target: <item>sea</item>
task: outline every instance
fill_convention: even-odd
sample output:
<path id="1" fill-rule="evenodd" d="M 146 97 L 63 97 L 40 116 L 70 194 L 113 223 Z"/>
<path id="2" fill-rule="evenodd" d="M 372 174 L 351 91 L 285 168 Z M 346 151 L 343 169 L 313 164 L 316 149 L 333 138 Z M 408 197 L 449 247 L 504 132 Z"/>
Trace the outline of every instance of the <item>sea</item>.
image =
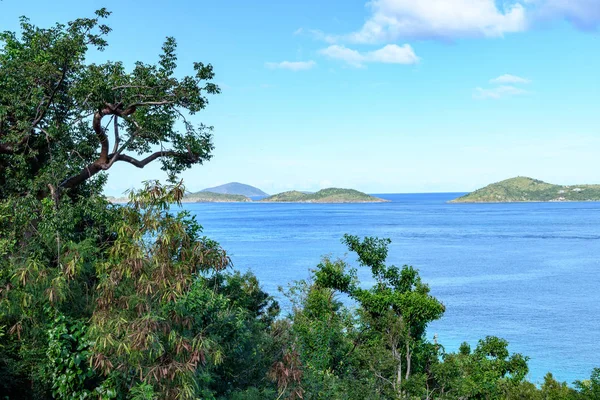
<path id="1" fill-rule="evenodd" d="M 350 265 L 358 267 L 355 256 L 349 253 L 340 240 L 345 233 L 361 236 L 374 236 L 391 239 L 388 262 L 397 266 L 410 265 L 418 269 L 423 280 L 430 285 L 431 293 L 447 307 L 444 316 L 430 325 L 427 335 L 431 340 L 435 335 L 447 352 L 456 351 L 462 342 L 467 342 L 474 348 L 479 340 L 489 335 L 501 337 L 509 341 L 509 350 L 529 357 L 529 380 L 540 384 L 549 370 L 557 379 L 571 383 L 576 380 L 588 379 L 593 368 L 600 367 L 600 213 L 600 202 L 558 203 L 454 204 L 448 202 L 464 193 L 429 193 L 425 194 L 375 194 L 391 202 L 360 204 L 209 203 L 184 204 L 184 208 L 196 215 L 205 235 L 219 242 L 231 257 L 235 270 L 251 270 L 259 279 L 264 290 L 276 297 L 285 313 L 290 312 L 290 304 L 278 289 L 287 287 L 291 282 L 310 278 L 310 272 L 324 256 L 345 259 Z M 369 269 L 357 268 L 363 287 L 373 284 Z"/>

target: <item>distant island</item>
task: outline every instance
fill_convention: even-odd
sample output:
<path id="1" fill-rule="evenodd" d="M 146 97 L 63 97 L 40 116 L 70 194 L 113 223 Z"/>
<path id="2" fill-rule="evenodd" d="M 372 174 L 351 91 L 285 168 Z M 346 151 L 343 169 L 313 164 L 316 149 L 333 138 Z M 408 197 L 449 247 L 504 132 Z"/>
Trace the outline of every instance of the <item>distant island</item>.
<path id="1" fill-rule="evenodd" d="M 215 193 L 209 192 L 205 192 L 201 191 L 196 193 L 186 193 L 181 201 L 183 203 L 220 203 L 243 202 L 250 202 L 252 201 L 249 197 L 241 195 L 227 194 Z M 129 202 L 129 198 L 125 197 L 121 197 L 117 198 L 116 197 L 108 196 L 107 199 L 112 203 L 120 204 Z"/>
<path id="2" fill-rule="evenodd" d="M 260 200 L 262 202 L 281 202 L 312 203 L 368 203 L 387 202 L 388 200 L 381 199 L 353 189 L 327 188 L 329 189 L 323 189 L 315 193 L 308 193 L 297 191 L 290 191 L 277 194 Z"/>
<path id="3" fill-rule="evenodd" d="M 557 202 L 580 201 L 600 201 L 600 185 L 574 185 L 564 186 L 551 184 L 538 180 L 526 177 L 516 177 L 492 184 L 449 202 L 454 203 L 493 203 L 516 202 Z"/>
<path id="4" fill-rule="evenodd" d="M 259 200 L 259 202 L 282 203 L 370 203 L 389 202 L 386 200 L 375 197 L 353 189 L 327 188 L 314 193 L 297 191 L 290 191 L 281 193 Z M 184 203 L 221 203 L 244 202 L 252 202 L 253 200 L 245 195 L 217 193 L 202 190 L 204 191 L 185 194 L 181 202 Z M 126 197 L 117 197 L 108 196 L 107 199 L 113 203 L 126 203 L 130 200 Z"/>
<path id="5" fill-rule="evenodd" d="M 208 192 L 222 194 L 236 195 L 240 195 L 248 197 L 263 196 L 268 196 L 268 194 L 261 190 L 255 187 L 249 185 L 236 182 L 229 183 L 214 187 L 204 189 L 200 192 Z"/>
<path id="6" fill-rule="evenodd" d="M 182 199 L 182 203 L 188 203 L 211 202 L 250 202 L 252 201 L 249 197 L 244 195 L 234 194 L 217 193 L 206 191 L 201 191 L 199 192 L 186 194 Z"/>

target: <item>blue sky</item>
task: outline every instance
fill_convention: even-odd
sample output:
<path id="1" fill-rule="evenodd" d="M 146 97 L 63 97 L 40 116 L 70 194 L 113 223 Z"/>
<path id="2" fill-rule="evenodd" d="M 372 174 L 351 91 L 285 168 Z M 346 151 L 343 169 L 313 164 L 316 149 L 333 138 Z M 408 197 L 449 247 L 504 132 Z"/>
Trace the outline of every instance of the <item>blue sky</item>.
<path id="1" fill-rule="evenodd" d="M 214 126 L 215 158 L 203 166 L 197 166 L 183 174 L 188 189 L 195 190 L 232 181 L 249 183 L 271 193 L 292 189 L 315 190 L 324 187 L 351 187 L 371 193 L 465 191 L 512 176 L 523 175 L 561 184 L 600 183 L 600 0 L 318 0 L 236 0 L 115 2 L 111 1 L 63 1 L 59 2 L 3 0 L 0 4 L 0 28 L 18 30 L 18 16 L 26 15 L 40 27 L 93 14 L 94 9 L 105 7 L 114 12 L 107 23 L 112 27 L 107 52 L 91 55 L 91 61 L 113 60 L 155 62 L 165 36 L 173 36 L 178 40 L 180 74 L 190 73 L 192 61 L 213 63 L 222 93 L 212 98 L 208 108 L 195 116 L 195 121 Z M 118 163 L 110 170 L 106 193 L 116 195 L 146 179 L 164 177 L 156 164 L 142 170 Z"/>

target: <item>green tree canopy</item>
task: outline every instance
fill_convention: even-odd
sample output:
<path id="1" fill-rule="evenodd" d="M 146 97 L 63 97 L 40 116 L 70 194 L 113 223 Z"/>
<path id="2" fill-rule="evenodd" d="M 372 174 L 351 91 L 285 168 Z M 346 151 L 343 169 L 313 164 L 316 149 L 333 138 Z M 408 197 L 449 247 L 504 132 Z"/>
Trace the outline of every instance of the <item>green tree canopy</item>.
<path id="1" fill-rule="evenodd" d="M 195 164 L 201 164 L 212 156 L 211 127 L 191 124 L 188 117 L 207 107 L 207 95 L 219 93 L 219 88 L 211 81 L 214 75 L 212 66 L 198 62 L 193 64 L 194 75 L 177 78 L 175 74 L 177 63 L 175 39 L 167 37 L 156 65 L 138 61 L 130 71 L 121 61 L 110 61 L 100 64 L 87 64 L 86 59 L 92 49 L 103 50 L 108 44 L 106 37 L 111 28 L 101 22 L 111 14 L 103 8 L 96 12 L 95 18 L 83 18 L 44 29 L 35 26 L 23 17 L 21 21 L 21 33 L 5 32 L 0 35 L 0 199 L 12 193 L 26 194 L 33 191 L 39 197 L 51 192 L 56 196 L 65 189 L 75 189 L 100 172 L 109 170 L 116 162 L 125 162 L 140 168 L 160 158 L 164 170 L 172 176 Z"/>
<path id="2" fill-rule="evenodd" d="M 392 382 L 395 390 L 402 391 L 403 379 L 408 380 L 415 371 L 423 372 L 423 362 L 420 371 L 413 365 L 415 353 L 425 354 L 429 352 L 424 336 L 427 325 L 442 316 L 445 310 L 444 305 L 431 295 L 429 287 L 421 281 L 418 271 L 410 266 L 398 267 L 385 265 L 390 240 L 370 237 L 360 240 L 357 236 L 345 235 L 342 241 L 347 245 L 349 249 L 357 254 L 360 265 L 369 268 L 376 282 L 372 288 L 365 289 L 359 286 L 355 270 L 348 271 L 344 261 L 332 262 L 327 259 L 317 267 L 315 283 L 320 286 L 333 289 L 346 294 L 357 302 L 363 312 L 363 320 L 370 328 L 371 332 L 377 332 L 390 351 L 396 363 L 395 378 Z"/>

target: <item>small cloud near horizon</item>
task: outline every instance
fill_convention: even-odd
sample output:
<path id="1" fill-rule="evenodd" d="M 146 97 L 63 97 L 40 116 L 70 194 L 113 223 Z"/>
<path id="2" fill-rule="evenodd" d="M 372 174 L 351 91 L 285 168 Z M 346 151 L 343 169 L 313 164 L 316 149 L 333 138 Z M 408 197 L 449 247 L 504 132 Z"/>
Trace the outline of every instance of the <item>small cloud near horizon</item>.
<path id="1" fill-rule="evenodd" d="M 308 61 L 301 61 L 293 62 L 289 61 L 275 62 L 266 62 L 264 67 L 271 69 L 284 69 L 296 72 L 299 71 L 307 70 L 311 69 L 316 66 L 316 62 L 312 60 Z"/>
<path id="2" fill-rule="evenodd" d="M 531 80 L 517 76 L 509 74 L 505 74 L 490 80 L 490 83 L 499 84 L 527 84 L 531 83 Z"/>
<path id="3" fill-rule="evenodd" d="M 523 89 L 512 86 L 505 85 L 490 89 L 486 89 L 479 87 L 475 89 L 473 94 L 473 98 L 482 100 L 489 99 L 498 99 L 506 97 L 510 97 L 515 96 L 529 94 L 530 92 Z"/>
<path id="4" fill-rule="evenodd" d="M 361 68 L 367 63 L 376 63 L 399 64 L 407 65 L 419 63 L 420 59 L 415 53 L 412 47 L 408 44 L 401 46 L 390 44 L 380 49 L 366 52 L 360 52 L 356 50 L 348 48 L 342 45 L 332 45 L 319 51 L 319 53 L 329 58 L 334 59 L 341 60 L 354 67 Z"/>

